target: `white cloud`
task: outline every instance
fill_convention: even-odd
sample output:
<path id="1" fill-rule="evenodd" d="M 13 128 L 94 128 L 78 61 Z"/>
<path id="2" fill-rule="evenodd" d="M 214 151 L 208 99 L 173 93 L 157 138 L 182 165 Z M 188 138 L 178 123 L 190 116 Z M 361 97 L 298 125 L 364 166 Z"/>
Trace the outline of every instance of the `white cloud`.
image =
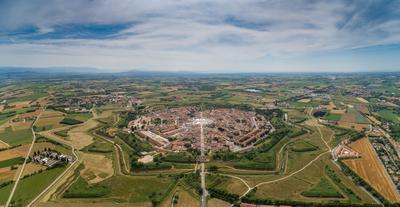
<path id="1" fill-rule="evenodd" d="M 282 63 L 268 65 L 268 63 L 287 58 L 310 55 L 314 53 L 372 46 L 384 44 L 400 44 L 400 19 L 388 17 L 385 21 L 370 24 L 365 16 L 374 1 L 363 1 L 365 4 L 351 4 L 347 1 L 283 1 L 273 0 L 261 1 L 227 0 L 213 1 L 209 0 L 201 1 L 173 1 L 161 0 L 139 1 L 118 0 L 59 1 L 35 0 L 30 1 L 16 0 L 0 6 L 0 27 L 7 32 L 25 26 L 37 26 L 40 34 L 51 32 L 58 26 L 68 24 L 101 24 L 132 23 L 131 27 L 120 32 L 110 39 L 57 39 L 29 40 L 17 38 L 15 42 L 0 44 L 0 65 L 48 66 L 84 66 L 116 69 L 145 68 L 161 70 L 228 70 L 232 68 L 243 70 L 265 70 Z M 297 65 L 292 63 L 281 67 L 286 69 Z M 396 4 L 391 9 L 398 10 L 400 5 Z M 299 68 L 305 68 L 299 64 Z"/>

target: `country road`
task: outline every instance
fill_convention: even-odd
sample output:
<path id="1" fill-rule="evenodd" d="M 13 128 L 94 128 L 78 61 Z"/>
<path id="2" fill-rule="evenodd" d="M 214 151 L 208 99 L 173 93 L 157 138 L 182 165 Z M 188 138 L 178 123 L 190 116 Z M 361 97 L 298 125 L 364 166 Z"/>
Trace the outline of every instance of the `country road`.
<path id="1" fill-rule="evenodd" d="M 204 207 L 206 207 L 207 203 L 207 198 L 206 200 L 207 194 L 207 192 L 205 182 L 205 167 L 204 160 L 201 160 L 201 174 L 200 172 L 201 178 L 202 198 L 202 202 L 201 206 Z M 204 150 L 204 136 L 203 121 L 200 121 L 200 132 L 201 150 L 201 157 L 204 157 L 205 155 Z M 201 119 L 203 119 L 203 115 L 201 111 Z"/>
<path id="2" fill-rule="evenodd" d="M 26 164 L 28 160 L 36 140 L 36 135 L 34 129 L 34 127 L 37 121 L 40 117 L 43 111 L 45 111 L 45 107 L 36 118 L 32 124 L 31 129 L 31 130 L 33 137 L 31 145 L 25 158 L 21 168 L 19 172 L 14 185 L 11 191 L 7 201 L 5 205 L 5 207 L 8 207 L 10 204 L 14 195 L 16 189 L 18 185 L 20 179 L 25 168 Z"/>

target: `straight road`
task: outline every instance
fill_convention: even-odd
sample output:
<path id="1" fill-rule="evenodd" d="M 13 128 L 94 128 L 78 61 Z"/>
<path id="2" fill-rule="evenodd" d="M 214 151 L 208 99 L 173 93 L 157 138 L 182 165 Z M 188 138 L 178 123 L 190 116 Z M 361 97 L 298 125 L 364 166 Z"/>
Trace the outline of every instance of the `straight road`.
<path id="1" fill-rule="evenodd" d="M 32 142 L 29 149 L 27 154 L 25 158 L 21 168 L 19 172 L 14 185 L 11 191 L 7 201 L 5 207 L 8 207 L 9 206 L 11 202 L 16 189 L 18 185 L 18 184 L 23 172 L 30 155 L 33 148 L 33 146 L 36 140 L 36 135 L 34 129 L 34 127 L 37 121 L 40 117 L 43 111 L 45 111 L 45 107 L 42 112 L 38 115 L 32 124 L 31 129 L 31 130 L 33 137 Z"/>
<path id="2" fill-rule="evenodd" d="M 206 207 L 207 199 L 206 201 L 207 194 L 205 182 L 205 166 L 204 161 L 206 160 L 201 160 L 201 174 L 200 172 L 201 178 L 202 198 L 202 207 Z M 204 134 L 203 125 L 203 121 L 201 120 L 200 123 L 200 129 L 201 153 L 201 157 L 204 157 L 205 155 L 204 150 Z M 202 120 L 203 119 L 203 115 L 201 111 L 201 118 Z"/>

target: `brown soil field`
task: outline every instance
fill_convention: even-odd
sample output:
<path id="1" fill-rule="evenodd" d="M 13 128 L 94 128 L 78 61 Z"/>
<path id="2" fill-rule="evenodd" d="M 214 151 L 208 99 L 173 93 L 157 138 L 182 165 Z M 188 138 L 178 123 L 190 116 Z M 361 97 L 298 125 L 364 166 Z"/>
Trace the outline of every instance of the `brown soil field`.
<path id="1" fill-rule="evenodd" d="M 0 161 L 11 159 L 17 157 L 25 157 L 29 149 L 30 145 L 31 144 L 27 144 L 9 150 L 1 151 L 0 152 Z"/>
<path id="2" fill-rule="evenodd" d="M 387 172 L 377 156 L 375 151 L 367 138 L 362 138 L 351 144 L 350 143 L 350 147 L 355 150 L 361 154 L 361 158 L 357 159 L 346 160 L 342 161 L 353 170 L 383 196 L 391 202 L 400 202 L 400 196 L 397 191 L 395 186 L 391 180 Z"/>
<path id="3" fill-rule="evenodd" d="M 17 117 L 20 118 L 35 117 L 39 115 L 41 111 L 39 110 L 37 110 L 33 112 L 24 113 L 20 114 L 19 113 Z"/>
<path id="4" fill-rule="evenodd" d="M 345 112 L 345 110 L 338 109 L 334 110 L 336 109 L 332 110 L 330 110 L 329 113 L 336 114 L 344 114 Z"/>
<path id="5" fill-rule="evenodd" d="M 18 102 L 10 103 L 10 105 L 15 105 L 15 109 L 19 109 L 23 108 L 30 107 L 30 102 L 32 101 L 20 101 L 22 102 Z"/>
<path id="6" fill-rule="evenodd" d="M 15 122 L 17 123 L 12 123 L 11 125 L 13 129 L 14 130 L 29 129 L 30 129 L 33 122 Z"/>
<path id="7" fill-rule="evenodd" d="M 13 179 L 15 174 L 16 170 L 11 170 L 11 167 L 4 167 L 6 168 L 1 168 L 0 171 L 0 183 L 4 182 L 5 181 L 9 181 Z"/>
<path id="8" fill-rule="evenodd" d="M 343 114 L 341 119 L 340 122 L 346 122 L 355 123 L 356 121 L 356 114 L 352 113 L 346 113 L 344 114 Z"/>
<path id="9" fill-rule="evenodd" d="M 89 183 L 94 184 L 92 183 L 97 183 L 110 177 L 113 175 L 114 171 L 112 164 L 112 160 L 104 156 L 105 155 L 86 153 L 81 153 L 81 157 L 82 161 L 85 166 L 85 167 L 81 172 L 82 177 L 84 177 Z"/>
<path id="10" fill-rule="evenodd" d="M 4 109 L 4 105 L 0 105 L 0 111 L 1 113 Z"/>
<path id="11" fill-rule="evenodd" d="M 40 170 L 42 170 L 46 169 L 46 167 L 42 165 L 33 163 L 27 163 L 25 166 L 24 170 L 22 174 L 22 176 L 28 175 L 36 172 Z"/>
<path id="12" fill-rule="evenodd" d="M 365 127 L 365 129 L 369 129 L 370 127 L 370 125 L 368 124 L 360 124 L 352 123 L 341 121 L 340 122 L 339 120 L 338 125 L 341 127 L 345 128 L 354 129 L 358 131 L 362 131 Z"/>

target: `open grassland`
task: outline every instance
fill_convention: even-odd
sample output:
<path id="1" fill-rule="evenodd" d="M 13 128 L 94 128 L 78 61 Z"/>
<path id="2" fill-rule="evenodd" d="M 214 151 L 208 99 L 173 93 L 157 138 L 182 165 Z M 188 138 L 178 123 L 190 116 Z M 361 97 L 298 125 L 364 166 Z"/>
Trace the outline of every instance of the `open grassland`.
<path id="1" fill-rule="evenodd" d="M 173 202 L 173 206 L 184 207 L 197 207 L 201 205 L 200 199 L 198 195 L 195 194 L 191 191 L 187 191 L 182 185 L 178 183 L 175 188 L 172 189 L 169 194 L 165 197 L 163 201 L 160 205 L 160 207 L 170 207 Z"/>
<path id="2" fill-rule="evenodd" d="M 302 171 L 286 179 L 259 186 L 258 187 L 254 197 L 262 199 L 268 198 L 282 200 L 295 200 L 309 202 L 313 202 L 317 201 L 323 203 L 336 201 L 337 202 L 346 203 L 350 202 L 355 203 L 374 203 L 374 200 L 370 198 L 370 196 L 355 185 L 351 180 L 338 170 L 338 171 L 335 170 L 336 175 L 341 182 L 340 183 L 347 188 L 351 190 L 354 194 L 346 194 L 343 189 L 335 185 L 334 188 L 344 196 L 344 198 L 318 198 L 314 197 L 310 198 L 302 195 L 302 192 L 308 191 L 316 187 L 321 181 L 321 179 L 328 179 L 325 170 L 327 164 L 331 168 L 338 168 L 330 160 L 329 155 L 325 155 Z M 258 180 L 264 179 L 258 176 L 257 176 Z M 275 180 L 272 176 L 269 180 Z M 360 200 L 356 199 L 358 196 Z"/>
<path id="3" fill-rule="evenodd" d="M 324 177 L 322 177 L 318 184 L 307 190 L 301 193 L 301 195 L 306 197 L 325 198 L 343 198 L 342 194 L 339 192 L 337 187 L 328 179 Z"/>
<path id="4" fill-rule="evenodd" d="M 108 186 L 112 189 L 112 193 L 103 200 L 112 201 L 117 201 L 120 203 L 131 203 L 131 205 L 135 206 L 135 204 L 142 205 L 151 205 L 151 195 L 154 195 L 159 198 L 162 197 L 169 192 L 174 185 L 174 180 L 168 177 L 144 176 L 114 176 L 110 178 L 100 183 L 100 184 Z M 129 188 L 126 186 L 133 186 Z"/>
<path id="5" fill-rule="evenodd" d="M 52 169 L 43 171 L 43 172 L 21 179 L 16 190 L 13 198 L 12 203 L 17 206 L 25 206 L 36 196 L 54 180 L 57 176 L 65 170 L 64 166 Z M 10 191 L 13 185 L 7 185 L 6 187 L 0 188 L 0 204 L 5 204 L 8 197 Z"/>
<path id="6" fill-rule="evenodd" d="M 78 112 L 80 113 L 76 112 L 78 113 L 67 113 L 65 117 L 65 118 L 77 120 L 83 122 L 84 122 L 90 119 L 91 117 L 92 119 L 92 113 L 88 112 Z"/>
<path id="7" fill-rule="evenodd" d="M 219 199 L 211 198 L 213 199 L 209 199 L 207 203 L 207 206 L 212 207 L 230 207 L 231 205 L 231 204 L 225 201 Z"/>
<path id="8" fill-rule="evenodd" d="M 0 139 L 5 142 L 11 146 L 15 146 L 17 145 L 29 143 L 32 141 L 32 133 L 31 129 L 25 129 L 15 130 L 10 127 L 8 127 L 3 130 L 4 131 L 0 131 Z"/>
<path id="9" fill-rule="evenodd" d="M 207 174 L 206 180 L 207 188 L 212 188 L 226 191 L 234 194 L 241 195 L 245 193 L 248 189 L 246 185 L 243 182 L 238 179 L 220 175 Z"/>
<path id="10" fill-rule="evenodd" d="M 361 158 L 357 159 L 342 160 L 348 166 L 367 182 L 378 192 L 388 200 L 391 202 L 400 202 L 400 196 L 390 178 L 384 167 L 377 156 L 377 155 L 372 146 L 367 138 L 363 138 L 356 141 L 350 145 L 350 147 L 361 154 Z"/>

